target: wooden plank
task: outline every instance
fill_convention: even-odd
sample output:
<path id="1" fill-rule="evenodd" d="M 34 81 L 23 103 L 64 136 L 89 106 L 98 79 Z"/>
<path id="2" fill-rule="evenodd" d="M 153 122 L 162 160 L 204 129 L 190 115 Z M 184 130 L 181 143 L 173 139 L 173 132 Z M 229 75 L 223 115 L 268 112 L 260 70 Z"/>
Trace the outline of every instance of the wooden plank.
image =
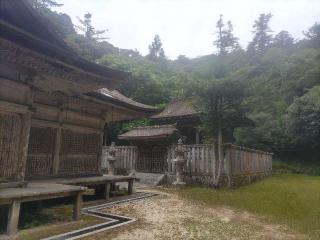
<path id="1" fill-rule="evenodd" d="M 201 172 L 204 173 L 205 173 L 205 148 L 203 147 L 201 147 L 201 168 L 202 168 Z"/>
<path id="2" fill-rule="evenodd" d="M 167 160 L 168 172 L 172 172 L 172 169 L 170 156 L 171 150 L 171 146 L 169 146 L 167 150 Z"/>
<path id="3" fill-rule="evenodd" d="M 18 229 L 18 227 L 20 211 L 21 202 L 17 200 L 14 200 L 12 204 L 9 207 L 8 219 L 7 228 L 7 235 L 11 236 L 17 233 Z"/>
<path id="4" fill-rule="evenodd" d="M 211 170 L 213 178 L 215 179 L 216 175 L 216 161 L 214 149 L 214 145 L 213 144 L 210 151 L 211 157 L 211 168 L 212 168 Z"/>
<path id="5" fill-rule="evenodd" d="M 99 134 L 104 131 L 103 130 L 103 129 L 92 128 L 84 126 L 68 124 L 64 123 L 62 124 L 62 128 L 77 132 L 86 133 L 90 133 L 88 134 L 93 133 Z"/>
<path id="6" fill-rule="evenodd" d="M 104 195 L 104 197 L 107 201 L 110 197 L 110 194 L 111 184 L 112 183 L 108 182 L 105 184 Z"/>
<path id="7" fill-rule="evenodd" d="M 59 173 L 60 156 L 61 142 L 61 127 L 57 128 L 56 132 L 55 145 L 54 150 L 53 167 L 53 174 L 56 175 Z"/>
<path id="8" fill-rule="evenodd" d="M 0 111 L 3 112 L 10 112 L 22 114 L 32 113 L 33 112 L 29 110 L 29 106 L 27 105 L 18 104 L 1 100 L 0 101 Z"/>
<path id="9" fill-rule="evenodd" d="M 79 220 L 80 216 L 81 216 L 82 200 L 82 193 L 80 192 L 78 192 L 75 197 L 74 201 L 73 210 L 73 220 Z"/>
<path id="10" fill-rule="evenodd" d="M 205 147 L 205 173 L 208 174 L 210 170 L 209 159 L 209 148 L 207 147 Z"/>
<path id="11" fill-rule="evenodd" d="M 131 178 L 128 182 L 128 193 L 130 196 L 133 192 L 133 186 L 134 180 L 132 179 Z"/>
<path id="12" fill-rule="evenodd" d="M 192 170 L 190 171 L 195 172 L 196 170 L 196 163 L 195 152 L 195 148 L 193 147 L 191 148 L 192 156 Z"/>
<path id="13" fill-rule="evenodd" d="M 42 128 L 50 127 L 51 128 L 58 128 L 60 127 L 60 123 L 58 122 L 45 120 L 32 118 L 31 122 L 31 126 L 33 127 Z"/>
<path id="14" fill-rule="evenodd" d="M 32 114 L 28 113 L 22 115 L 22 123 L 20 135 L 20 140 L 19 155 L 19 159 L 17 167 L 17 173 L 16 180 L 20 181 L 24 181 L 26 169 L 27 156 L 28 152 L 28 145 L 30 132 L 31 122 L 31 115 Z"/>

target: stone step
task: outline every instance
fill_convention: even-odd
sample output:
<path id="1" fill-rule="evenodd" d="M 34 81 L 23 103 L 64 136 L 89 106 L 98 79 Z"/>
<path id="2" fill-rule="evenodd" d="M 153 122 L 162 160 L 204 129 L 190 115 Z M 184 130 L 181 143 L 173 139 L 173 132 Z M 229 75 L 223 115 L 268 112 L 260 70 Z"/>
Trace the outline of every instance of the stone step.
<path id="1" fill-rule="evenodd" d="M 151 173 L 135 172 L 135 177 L 136 177 L 140 180 L 139 183 L 142 184 L 151 186 L 155 186 L 159 185 L 161 181 L 162 181 L 165 176 L 165 174 Z"/>

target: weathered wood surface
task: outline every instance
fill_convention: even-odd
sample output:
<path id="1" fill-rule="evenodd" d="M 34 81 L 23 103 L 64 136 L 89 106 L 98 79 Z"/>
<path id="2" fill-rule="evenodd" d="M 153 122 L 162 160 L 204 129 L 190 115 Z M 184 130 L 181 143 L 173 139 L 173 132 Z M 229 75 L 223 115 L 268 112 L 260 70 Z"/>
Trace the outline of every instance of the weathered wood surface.
<path id="1" fill-rule="evenodd" d="M 17 167 L 19 156 L 19 151 L 18 151 L 20 143 L 20 135 L 22 123 L 22 118 L 18 115 L 5 115 L 0 112 L 0 181 L 13 180 L 16 178 L 17 171 Z"/>
<path id="2" fill-rule="evenodd" d="M 9 50 L 0 52 L 0 59 L 5 62 L 20 66 L 29 69 L 36 70 L 38 74 L 46 75 L 46 78 L 38 78 L 34 80 L 33 85 L 45 91 L 60 91 L 73 93 L 85 93 L 106 87 L 111 87 L 114 83 L 109 77 L 108 81 L 102 77 L 82 70 L 66 64 L 58 60 L 30 50 L 8 41 L 1 38 L 0 41 L 0 45 L 3 50 Z M 19 54 L 15 53 L 19 52 Z"/>
<path id="3" fill-rule="evenodd" d="M 271 172 L 272 168 L 272 154 L 267 152 L 241 147 L 230 144 L 224 144 L 224 160 L 223 173 L 231 177 L 241 175 L 253 175 L 262 173 L 267 174 Z M 186 151 L 185 154 L 186 163 L 184 169 L 185 173 L 192 175 L 208 175 L 216 178 L 218 165 L 214 151 L 214 145 L 210 144 L 196 144 L 194 145 L 183 145 Z M 120 152 L 119 155 L 120 157 L 116 163 L 117 167 L 132 170 L 136 164 L 138 157 L 138 148 L 134 146 L 117 146 Z M 166 155 L 167 169 L 168 173 L 174 173 L 175 169 L 174 162 L 176 145 L 171 145 L 168 149 Z M 109 147 L 104 147 L 103 156 L 103 166 L 107 167 L 107 156 Z"/>
<path id="4" fill-rule="evenodd" d="M 226 156 L 227 156 L 226 160 L 227 168 L 226 170 L 230 172 L 232 176 L 241 175 L 252 175 L 260 173 L 270 173 L 272 170 L 272 154 L 270 153 L 237 146 L 229 144 L 226 144 L 225 147 Z"/>
<path id="5" fill-rule="evenodd" d="M 18 200 L 14 200 L 10 206 L 9 207 L 8 219 L 7 228 L 7 235 L 12 235 L 16 234 L 16 233 L 18 229 L 19 218 L 20 212 L 21 202 Z"/>
<path id="6" fill-rule="evenodd" d="M 115 163 L 115 167 L 118 168 L 130 170 L 135 169 L 138 156 L 138 148 L 135 146 L 116 146 L 116 148 L 119 152 L 117 153 L 118 159 Z M 102 168 L 108 168 L 108 160 L 107 162 L 108 152 L 110 147 L 108 146 L 103 146 L 102 155 Z"/>
<path id="7" fill-rule="evenodd" d="M 73 218 L 74 220 L 78 220 L 81 214 L 82 199 L 82 195 L 86 190 L 87 188 L 79 186 L 75 186 L 59 184 L 54 183 L 38 182 L 33 182 L 28 184 L 28 186 L 24 188 L 6 188 L 0 190 L 0 205 L 9 205 L 8 221 L 7 226 L 7 235 L 11 236 L 15 234 L 18 230 L 18 226 L 20 211 L 20 207 L 22 202 L 27 202 L 58 198 L 69 197 L 74 197 Z"/>
<path id="8" fill-rule="evenodd" d="M 112 183 L 121 182 L 127 182 L 135 179 L 136 178 L 131 176 L 113 175 L 102 175 L 104 176 L 89 177 L 69 178 L 58 178 L 47 180 L 46 181 L 62 184 L 79 185 L 86 186 L 103 184 L 108 182 Z"/>
<path id="9" fill-rule="evenodd" d="M 13 200 L 16 199 L 20 200 L 22 202 L 34 201 L 39 200 L 48 199 L 66 196 L 71 196 L 77 194 L 78 192 L 82 192 L 86 190 L 86 188 L 80 186 L 76 186 L 61 184 L 45 182 L 30 182 L 27 187 L 23 188 L 11 188 L 1 189 L 0 194 L 0 205 L 12 203 Z"/>
<path id="10" fill-rule="evenodd" d="M 184 171 L 191 174 L 193 173 L 198 174 L 198 173 L 205 174 L 212 174 L 212 170 L 216 163 L 214 152 L 214 146 L 209 144 L 197 144 L 193 145 L 183 145 L 186 151 L 185 154 L 186 163 L 184 169 Z M 175 151 L 176 145 L 171 145 L 167 153 L 168 172 L 175 172 L 175 167 L 173 161 L 175 157 Z"/>

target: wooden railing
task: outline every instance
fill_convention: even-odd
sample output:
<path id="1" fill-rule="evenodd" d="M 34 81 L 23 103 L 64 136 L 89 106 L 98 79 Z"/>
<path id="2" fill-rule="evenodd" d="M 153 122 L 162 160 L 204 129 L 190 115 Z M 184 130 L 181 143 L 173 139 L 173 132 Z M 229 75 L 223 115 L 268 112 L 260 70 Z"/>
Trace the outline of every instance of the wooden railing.
<path id="1" fill-rule="evenodd" d="M 270 153 L 252 149 L 242 147 L 230 144 L 225 144 L 224 147 L 225 151 L 226 167 L 226 172 L 233 176 L 240 175 L 251 175 L 263 173 L 270 173 L 272 170 L 272 154 Z"/>
<path id="2" fill-rule="evenodd" d="M 186 163 L 185 166 L 185 172 L 191 173 L 199 173 L 212 174 L 215 168 L 216 164 L 216 162 L 214 154 L 214 147 L 213 145 L 205 144 L 197 144 L 195 145 L 184 145 L 186 151 L 185 154 Z M 175 156 L 174 149 L 175 151 L 176 145 L 171 145 L 167 153 L 168 172 L 175 172 L 175 168 L 173 160 L 174 160 Z"/>
<path id="3" fill-rule="evenodd" d="M 135 169 L 136 165 L 136 161 L 138 157 L 138 148 L 135 146 L 116 146 L 116 150 L 117 148 L 119 150 L 118 155 L 119 159 L 116 161 L 115 166 L 117 168 L 125 169 L 130 170 Z M 108 160 L 107 162 L 108 152 L 110 147 L 109 146 L 105 146 L 103 147 L 102 158 L 102 169 L 107 168 L 108 168 Z"/>
<path id="4" fill-rule="evenodd" d="M 260 151 L 229 144 L 223 144 L 224 154 L 224 158 L 222 170 L 222 174 L 227 175 L 229 179 L 239 176 L 251 176 L 270 173 L 272 169 L 272 154 L 267 152 Z M 185 155 L 186 162 L 184 170 L 187 175 L 203 175 L 210 176 L 215 179 L 218 171 L 218 163 L 214 151 L 214 145 L 210 144 L 199 144 L 195 145 L 184 145 L 186 150 Z M 138 158 L 138 148 L 135 146 L 117 146 L 116 148 L 120 150 L 119 159 L 116 163 L 116 168 L 121 168 L 129 170 L 135 169 Z M 175 169 L 174 162 L 176 145 L 169 146 L 166 154 L 167 172 L 174 173 Z M 102 168 L 107 168 L 107 156 L 109 147 L 103 147 L 102 164 Z"/>

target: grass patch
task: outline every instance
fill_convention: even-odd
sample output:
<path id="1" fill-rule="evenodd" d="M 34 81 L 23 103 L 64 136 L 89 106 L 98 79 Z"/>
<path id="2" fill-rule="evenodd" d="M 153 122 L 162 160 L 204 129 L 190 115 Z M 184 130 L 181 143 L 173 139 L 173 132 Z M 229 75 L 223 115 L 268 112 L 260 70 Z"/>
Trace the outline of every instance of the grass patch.
<path id="1" fill-rule="evenodd" d="M 19 229 L 25 229 L 37 227 L 43 225 L 45 225 L 60 222 L 71 221 L 72 219 L 72 215 L 73 209 L 71 205 L 61 205 L 53 207 L 45 208 L 44 208 L 34 211 L 22 211 L 21 213 L 21 217 L 19 223 Z"/>
<path id="2" fill-rule="evenodd" d="M 179 195 L 185 198 L 211 205 L 219 205 L 230 206 L 237 209 L 244 210 L 264 216 L 273 222 L 287 225 L 291 228 L 308 235 L 314 239 L 320 239 L 320 177 L 294 174 L 279 174 L 271 177 L 265 180 L 235 189 L 224 189 L 216 190 L 199 187 L 190 187 L 180 190 Z"/>
<path id="3" fill-rule="evenodd" d="M 320 166 L 318 165 L 309 165 L 303 164 L 299 162 L 293 162 L 289 163 L 282 161 L 277 160 L 273 160 L 273 165 L 272 167 L 274 172 L 287 173 L 307 174 L 308 175 L 320 176 Z"/>

